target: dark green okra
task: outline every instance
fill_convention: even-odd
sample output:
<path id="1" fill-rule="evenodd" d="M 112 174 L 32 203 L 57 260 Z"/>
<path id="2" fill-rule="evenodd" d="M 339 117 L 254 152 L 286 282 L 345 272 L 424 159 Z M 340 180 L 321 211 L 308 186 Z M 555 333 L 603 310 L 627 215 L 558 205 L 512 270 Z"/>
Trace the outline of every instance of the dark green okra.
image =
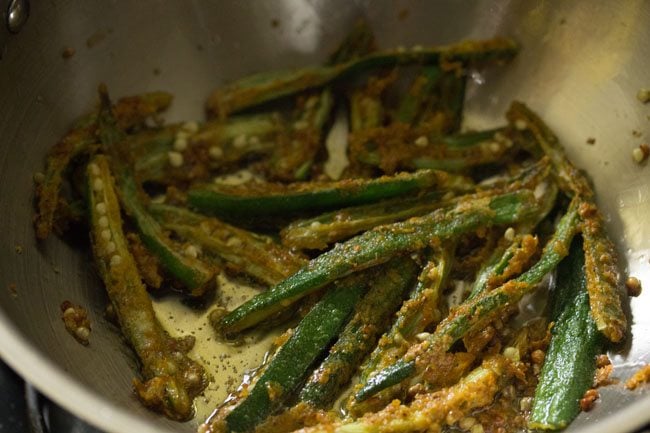
<path id="1" fill-rule="evenodd" d="M 144 195 L 140 191 L 135 179 L 123 156 L 124 149 L 128 147 L 127 136 L 119 127 L 112 113 L 109 99 L 105 87 L 100 87 L 101 104 L 98 120 L 98 134 L 102 145 L 105 151 L 112 156 L 112 164 L 120 201 L 125 211 L 134 221 L 141 239 L 151 252 L 158 258 L 160 263 L 169 274 L 185 286 L 194 297 L 202 295 L 215 286 L 215 269 L 198 259 L 182 253 L 179 245 L 172 241 L 159 224 L 147 211 L 143 203 Z"/>
<path id="2" fill-rule="evenodd" d="M 398 312 L 396 320 L 388 331 L 383 335 L 378 344 L 363 365 L 360 374 L 360 384 L 364 383 L 376 372 L 384 369 L 405 354 L 410 344 L 417 342 L 418 335 L 424 331 L 429 326 L 441 319 L 440 299 L 452 266 L 455 241 L 444 247 L 432 247 L 428 252 L 428 261 L 419 276 L 417 283 Z M 352 394 L 346 403 L 347 410 L 352 414 L 361 414 L 366 412 L 365 404 L 356 401 Z M 376 394 L 373 403 L 375 407 L 378 400 L 385 400 L 386 404 L 392 399 L 388 392 L 386 400 Z"/>
<path id="3" fill-rule="evenodd" d="M 311 375 L 299 395 L 299 400 L 320 408 L 325 408 L 337 398 L 341 390 L 347 385 L 365 356 L 372 350 L 381 334 L 387 327 L 394 312 L 398 309 L 404 295 L 414 282 L 418 266 L 412 259 L 405 257 L 398 257 L 386 263 L 377 273 L 364 297 L 356 305 L 353 316 L 341 333 L 337 341 L 331 348 L 327 357 Z"/>
<path id="4" fill-rule="evenodd" d="M 486 226 L 511 224 L 533 218 L 540 209 L 537 201 L 530 190 L 520 190 L 514 192 L 477 198 L 467 197 L 456 205 L 437 210 L 430 214 L 402 222 L 377 227 L 336 246 L 327 252 L 312 260 L 309 264 L 293 275 L 269 290 L 256 296 L 225 316 L 221 322 L 223 332 L 227 334 L 241 331 L 252 326 L 308 294 L 343 276 L 387 261 L 396 254 L 418 250 L 424 248 L 437 238 L 446 239 Z"/>
<path id="5" fill-rule="evenodd" d="M 356 401 L 363 401 L 377 392 L 399 383 L 428 367 L 428 362 L 434 362 L 431 358 L 437 352 L 446 352 L 457 341 L 470 332 L 499 317 L 508 306 L 516 304 L 524 295 L 533 291 L 546 274 L 553 270 L 568 253 L 572 241 L 579 228 L 579 201 L 574 199 L 558 224 L 555 233 L 546 245 L 538 262 L 518 277 L 493 290 L 485 292 L 464 302 L 450 312 L 449 316 L 438 325 L 435 332 L 421 343 L 410 348 L 408 353 L 392 365 L 372 376 L 355 395 Z"/>
<path id="6" fill-rule="evenodd" d="M 49 236 L 56 218 L 57 208 L 61 203 L 63 199 L 60 194 L 61 186 L 65 172 L 76 157 L 86 152 L 92 154 L 96 149 L 97 111 L 84 116 L 75 122 L 70 131 L 49 151 L 43 180 L 39 182 L 36 188 L 36 204 L 37 210 L 34 222 L 38 239 L 44 239 Z M 127 128 L 138 126 L 148 118 L 154 116 L 168 107 L 171 102 L 171 95 L 163 92 L 153 92 L 120 99 L 112 109 L 115 113 L 117 123 L 122 127 Z"/>
<path id="7" fill-rule="evenodd" d="M 193 398 L 204 389 L 208 381 L 206 373 L 200 365 L 185 355 L 190 348 L 194 338 L 176 340 L 169 336 L 157 320 L 148 294 L 139 274 L 123 231 L 119 205 L 106 156 L 99 155 L 93 158 L 87 168 L 88 184 L 88 204 L 93 252 L 98 271 L 104 283 L 124 336 L 139 357 L 144 382 L 136 378 L 134 385 L 137 395 L 145 405 L 175 420 L 187 420 L 193 414 Z"/>
<path id="8" fill-rule="evenodd" d="M 465 67 L 475 67 L 486 63 L 509 60 L 517 54 L 517 46 L 511 39 L 497 39 L 482 41 L 465 41 L 454 45 L 421 49 L 382 51 L 337 65 L 286 71 L 278 71 L 263 73 L 243 78 L 215 91 L 210 97 L 207 104 L 208 109 L 211 114 L 224 118 L 230 114 L 309 89 L 324 86 L 334 81 L 375 68 L 385 68 L 399 65 L 419 63 L 428 64 L 436 64 L 453 69 L 454 63 L 462 62 Z"/>
<path id="9" fill-rule="evenodd" d="M 359 276 L 353 276 L 337 282 L 334 285 L 300 322 L 285 344 L 281 347 L 265 368 L 253 387 L 243 399 L 224 419 L 229 432 L 249 432 L 286 401 L 299 386 L 309 373 L 309 369 L 326 350 L 328 346 L 336 337 L 348 319 L 356 304 L 366 290 L 365 281 Z"/>
<path id="10" fill-rule="evenodd" d="M 384 199 L 418 193 L 436 188 L 447 181 L 448 177 L 446 173 L 430 170 L 424 170 L 413 173 L 403 173 L 393 176 L 386 176 L 375 179 L 356 179 L 333 182 L 281 184 L 263 183 L 251 183 L 237 186 L 217 184 L 194 186 L 188 193 L 188 203 L 203 213 L 231 218 L 238 217 L 258 217 L 262 215 L 288 215 L 306 211 L 325 210 L 329 209 L 375 202 Z"/>
<path id="11" fill-rule="evenodd" d="M 173 231 L 186 240 L 201 247 L 204 251 L 217 255 L 227 262 L 229 266 L 267 284 L 274 285 L 293 274 L 307 263 L 306 259 L 298 254 L 284 248 L 269 237 L 250 232 L 225 223 L 216 219 L 197 214 L 187 209 L 169 205 L 159 204 L 150 204 L 148 208 L 151 213 L 165 228 Z"/>
<path id="12" fill-rule="evenodd" d="M 558 430 L 566 427 L 581 411 L 579 401 L 592 385 L 596 364 L 596 356 L 600 351 L 603 340 L 591 315 L 587 290 L 585 263 L 584 254 L 580 239 L 575 239 L 568 256 L 558 266 L 556 286 L 550 296 L 550 318 L 554 323 L 551 340 L 540 375 L 528 424 L 531 429 Z"/>
<path id="13" fill-rule="evenodd" d="M 420 73 L 415 79 L 400 102 L 395 115 L 395 120 L 397 121 L 411 124 L 416 122 L 424 109 L 425 104 L 429 101 L 431 94 L 436 88 L 443 73 L 440 67 L 436 66 L 425 66 Z"/>
<path id="14" fill-rule="evenodd" d="M 441 191 L 433 191 L 416 197 L 396 198 L 382 201 L 378 203 L 350 207 L 326 213 L 310 219 L 296 220 L 280 231 L 283 243 L 292 248 L 307 249 L 325 249 L 329 245 L 380 225 L 392 223 L 428 213 L 449 204 L 456 192 L 468 192 L 472 190 L 473 184 L 471 180 L 465 177 L 450 175 L 444 185 L 440 185 Z"/>
<path id="15" fill-rule="evenodd" d="M 618 281 L 617 253 L 614 245 L 606 233 L 604 219 L 595 203 L 595 194 L 584 172 L 576 168 L 568 158 L 559 140 L 546 124 L 535 113 L 522 103 L 514 101 L 507 114 L 510 123 L 522 131 L 531 133 L 551 162 L 558 185 L 567 195 L 578 197 L 581 201 L 580 214 L 587 273 L 587 288 L 592 314 L 598 328 L 611 342 L 619 342 L 625 337 L 627 320 L 622 309 Z"/>

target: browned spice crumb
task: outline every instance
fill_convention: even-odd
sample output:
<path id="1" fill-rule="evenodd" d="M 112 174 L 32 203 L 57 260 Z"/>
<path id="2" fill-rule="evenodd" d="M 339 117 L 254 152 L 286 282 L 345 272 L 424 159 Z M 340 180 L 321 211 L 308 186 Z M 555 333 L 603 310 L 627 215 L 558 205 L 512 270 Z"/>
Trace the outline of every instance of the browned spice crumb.
<path id="1" fill-rule="evenodd" d="M 401 22 L 402 21 L 409 17 L 410 12 L 408 9 L 404 8 L 405 9 L 401 9 L 398 13 L 398 18 Z"/>
<path id="2" fill-rule="evenodd" d="M 630 390 L 633 390 L 640 386 L 650 382 L 650 364 L 646 364 L 638 370 L 629 378 L 625 384 L 625 387 Z"/>
<path id="3" fill-rule="evenodd" d="M 15 250 L 16 254 L 17 254 L 21 255 L 23 252 L 23 246 L 18 244 L 19 245 L 15 245 Z"/>
<path id="4" fill-rule="evenodd" d="M 625 287 L 626 285 L 628 295 L 632 297 L 636 297 L 640 295 L 642 290 L 641 282 L 635 277 L 628 277 L 626 281 L 625 282 Z"/>
<path id="5" fill-rule="evenodd" d="M 611 374 L 613 373 L 614 367 L 611 363 L 598 368 L 595 373 L 594 380 L 594 386 L 595 388 L 609 385 L 613 384 L 618 383 L 618 380 L 614 378 L 611 378 Z"/>
<path id="6" fill-rule="evenodd" d="M 76 51 L 74 48 L 70 47 L 67 47 L 63 49 L 61 55 L 62 58 L 67 60 L 75 55 Z"/>
<path id="7" fill-rule="evenodd" d="M 596 139 L 592 137 L 588 137 L 590 138 L 587 138 L 586 143 L 592 145 L 594 145 L 596 143 Z"/>
<path id="8" fill-rule="evenodd" d="M 280 22 L 279 19 L 275 18 L 271 20 L 270 24 L 272 28 L 276 28 L 280 26 Z"/>
<path id="9" fill-rule="evenodd" d="M 595 389 L 590 389 L 585 392 L 583 397 L 580 401 L 580 407 L 583 412 L 587 412 L 593 409 L 595 401 L 599 398 L 599 392 Z"/>
<path id="10" fill-rule="evenodd" d="M 88 346 L 91 329 L 90 319 L 89 321 L 87 310 L 79 305 L 76 305 L 66 300 L 60 306 L 62 317 L 65 327 L 69 334 L 73 336 L 78 343 Z"/>
<path id="11" fill-rule="evenodd" d="M 643 88 L 639 90 L 637 94 L 637 98 L 640 102 L 645 103 L 646 103 L 650 102 L 650 89 L 647 89 Z"/>
<path id="12" fill-rule="evenodd" d="M 539 349 L 535 350 L 531 353 L 531 360 L 533 364 L 541 366 L 543 364 L 545 357 L 545 352 Z"/>
<path id="13" fill-rule="evenodd" d="M 156 66 L 153 70 L 153 75 L 158 76 L 161 74 L 161 69 L 157 67 Z"/>
<path id="14" fill-rule="evenodd" d="M 8 287 L 8 291 L 9 291 L 11 297 L 15 299 L 18 297 L 17 287 L 15 283 L 9 283 Z"/>
<path id="15" fill-rule="evenodd" d="M 638 138 L 639 137 L 643 136 L 642 135 L 641 131 L 635 130 L 633 130 L 632 133 L 633 136 Z"/>
<path id="16" fill-rule="evenodd" d="M 607 354 L 602 354 L 597 356 L 596 360 L 596 364 L 597 368 L 600 368 L 609 365 L 611 365 L 611 361 L 609 358 Z"/>

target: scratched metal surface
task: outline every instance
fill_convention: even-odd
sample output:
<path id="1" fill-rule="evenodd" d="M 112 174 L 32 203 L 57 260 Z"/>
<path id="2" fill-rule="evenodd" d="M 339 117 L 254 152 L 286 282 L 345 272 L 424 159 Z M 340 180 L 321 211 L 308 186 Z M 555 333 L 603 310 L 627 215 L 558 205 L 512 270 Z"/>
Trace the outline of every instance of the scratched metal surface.
<path id="1" fill-rule="evenodd" d="M 591 172 L 611 231 L 621 251 L 623 267 L 650 288 L 650 167 L 636 165 L 630 157 L 633 147 L 650 140 L 650 105 L 642 105 L 635 97 L 638 88 L 650 86 L 650 2 L 644 0 L 575 2 L 549 1 L 411 1 L 286 0 L 250 2 L 228 1 L 89 1 L 55 0 L 32 3 L 31 16 L 18 35 L 1 34 L 0 87 L 0 255 L 0 356 L 53 400 L 107 432 L 193 432 L 195 423 L 174 424 L 145 411 L 134 400 L 130 391 L 134 360 L 118 336 L 102 317 L 106 300 L 86 256 L 54 238 L 37 247 L 31 227 L 32 173 L 40 169 L 45 151 L 64 131 L 75 116 L 91 108 L 98 82 L 106 82 L 115 97 L 155 89 L 171 90 L 177 97 L 168 119 L 200 119 L 206 94 L 221 83 L 252 72 L 318 63 L 358 17 L 365 16 L 371 23 L 383 47 L 436 44 L 500 34 L 514 37 L 525 47 L 517 60 L 507 69 L 477 77 L 469 90 L 466 121 L 475 127 L 499 123 L 509 102 L 516 97 L 532 105 L 558 133 L 577 165 Z M 641 392 L 624 392 L 619 384 L 602 390 L 602 401 L 592 412 L 582 415 L 568 430 L 578 432 L 629 432 L 650 419 L 650 398 Z M 617 377 L 624 379 L 640 364 L 650 362 L 650 292 L 631 301 L 633 318 L 629 343 L 613 354 Z M 59 318 L 58 304 L 66 298 L 90 307 L 93 330 L 90 348 L 79 347 L 65 332 Z M 164 317 L 174 316 L 174 323 L 166 322 L 172 333 L 204 322 L 200 313 L 169 306 L 167 301 L 157 304 Z M 201 336 L 202 357 L 217 356 L 222 350 Z M 73 58 L 62 60 L 61 51 L 68 46 L 77 50 Z M 226 375 L 216 374 L 212 388 L 225 385 Z M 594 146 L 585 144 L 588 137 L 596 138 Z M 257 360 L 242 360 L 239 369 Z"/>

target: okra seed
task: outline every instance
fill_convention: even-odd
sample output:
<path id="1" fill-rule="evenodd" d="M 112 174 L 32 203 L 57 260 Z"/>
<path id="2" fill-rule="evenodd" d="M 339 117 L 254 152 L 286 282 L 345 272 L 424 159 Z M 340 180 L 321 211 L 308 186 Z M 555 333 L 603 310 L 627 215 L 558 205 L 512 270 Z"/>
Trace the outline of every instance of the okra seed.
<path id="1" fill-rule="evenodd" d="M 173 151 L 169 152 L 168 151 L 168 156 L 170 165 L 173 167 L 178 167 L 182 166 L 184 161 L 183 156 L 181 153 Z"/>
<path id="2" fill-rule="evenodd" d="M 97 203 L 95 207 L 97 212 L 101 215 L 107 214 L 106 213 L 107 211 L 106 204 L 102 202 L 98 203 Z"/>
<path id="3" fill-rule="evenodd" d="M 532 407 L 533 402 L 533 398 L 531 397 L 523 397 L 520 401 L 520 410 L 523 411 L 529 411 Z"/>
<path id="4" fill-rule="evenodd" d="M 106 254 L 109 255 L 115 252 L 116 250 L 116 245 L 113 241 L 109 241 L 106 246 L 105 251 L 106 249 Z"/>
<path id="5" fill-rule="evenodd" d="M 429 143 L 429 141 L 427 137 L 423 135 L 423 136 L 418 137 L 414 142 L 416 146 L 421 147 L 426 147 Z"/>
<path id="6" fill-rule="evenodd" d="M 103 181 L 100 179 L 95 179 L 93 183 L 93 190 L 98 192 L 103 190 L 104 184 L 103 186 Z"/>
<path id="7" fill-rule="evenodd" d="M 476 424 L 471 427 L 470 433 L 483 433 L 484 431 L 484 430 L 481 424 Z"/>
<path id="8" fill-rule="evenodd" d="M 465 417 L 460 420 L 458 424 L 461 429 L 465 430 L 469 430 L 470 428 L 476 424 L 476 419 L 472 417 Z"/>
<path id="9" fill-rule="evenodd" d="M 546 192 L 548 186 L 546 182 L 542 182 L 535 187 L 534 192 L 534 196 L 536 200 L 538 200 L 542 198 Z"/>
<path id="10" fill-rule="evenodd" d="M 100 174 L 100 170 L 96 163 L 90 163 L 88 167 L 92 175 L 97 176 Z"/>
<path id="11" fill-rule="evenodd" d="M 75 331 L 75 333 L 79 338 L 83 340 L 87 340 L 90 334 L 90 330 L 88 328 L 81 326 L 83 327 L 78 327 Z"/>
<path id="12" fill-rule="evenodd" d="M 525 120 L 521 119 L 517 119 L 515 122 L 515 128 L 519 130 L 526 130 L 528 127 L 527 123 Z"/>
<path id="13" fill-rule="evenodd" d="M 109 226 L 109 222 L 107 217 L 105 216 L 101 216 L 98 221 L 98 225 L 103 228 L 107 228 Z"/>
<path id="14" fill-rule="evenodd" d="M 315 221 L 310 224 L 310 228 L 314 229 L 318 229 L 321 225 L 321 223 L 317 221 Z"/>
<path id="15" fill-rule="evenodd" d="M 102 231 L 100 235 L 102 239 L 106 241 L 110 241 L 111 238 L 111 234 L 110 230 L 106 230 L 108 229 Z"/>
<path id="16" fill-rule="evenodd" d="M 520 356 L 519 351 L 516 347 L 506 347 L 503 351 L 504 356 L 512 361 L 517 362 L 520 360 Z"/>
<path id="17" fill-rule="evenodd" d="M 245 147 L 247 142 L 247 136 L 243 134 L 241 134 L 234 138 L 232 143 L 235 148 L 240 149 Z"/>
<path id="18" fill-rule="evenodd" d="M 122 257 L 119 255 L 113 255 L 110 260 L 110 265 L 112 266 L 116 266 L 120 265 L 122 261 Z"/>
<path id="19" fill-rule="evenodd" d="M 192 245 L 188 245 L 185 249 L 185 255 L 193 258 L 197 258 L 198 256 L 198 250 L 196 246 Z"/>
<path id="20" fill-rule="evenodd" d="M 41 172 L 37 172 L 33 174 L 33 179 L 36 184 L 40 184 L 44 182 L 45 180 L 45 175 Z"/>
<path id="21" fill-rule="evenodd" d="M 427 332 L 423 332 L 416 334 L 416 339 L 420 340 L 418 341 L 423 341 L 427 339 L 431 336 L 431 334 Z"/>
<path id="22" fill-rule="evenodd" d="M 68 317 L 74 315 L 75 315 L 75 309 L 72 307 L 68 307 L 63 313 L 63 317 Z"/>
<path id="23" fill-rule="evenodd" d="M 511 242 L 514 240 L 515 236 L 515 232 L 514 228 L 510 227 L 509 227 L 505 230 L 504 234 L 504 238 L 508 241 Z"/>
<path id="24" fill-rule="evenodd" d="M 175 139 L 173 147 L 175 150 L 180 152 L 185 150 L 187 148 L 188 144 L 187 138 L 179 135 Z"/>
<path id="25" fill-rule="evenodd" d="M 307 121 L 303 120 L 299 120 L 299 121 L 294 122 L 293 126 L 295 130 L 302 130 L 306 129 L 309 125 Z"/>
<path id="26" fill-rule="evenodd" d="M 237 247 L 241 245 L 242 243 L 241 239 L 238 238 L 234 236 L 228 239 L 226 243 L 228 247 Z"/>
<path id="27" fill-rule="evenodd" d="M 626 279 L 625 283 L 627 290 L 629 296 L 631 296 L 635 297 L 640 295 L 642 289 L 640 280 L 638 278 L 631 276 Z"/>
<path id="28" fill-rule="evenodd" d="M 222 157 L 224 152 L 223 151 L 221 147 L 217 146 L 211 146 L 209 150 L 209 155 L 212 159 L 216 160 L 221 158 Z"/>
<path id="29" fill-rule="evenodd" d="M 643 144 L 634 149 L 632 155 L 635 162 L 640 163 L 644 162 L 650 155 L 650 148 L 647 144 Z"/>
<path id="30" fill-rule="evenodd" d="M 185 122 L 182 126 L 182 130 L 190 133 L 194 133 L 198 131 L 199 127 L 198 123 L 194 121 L 187 121 L 189 122 Z"/>
<path id="31" fill-rule="evenodd" d="M 650 102 L 650 89 L 643 89 L 643 88 L 639 90 L 637 94 L 637 98 L 640 102 L 645 103 Z"/>
<path id="32" fill-rule="evenodd" d="M 490 151 L 493 153 L 497 153 L 500 152 L 501 148 L 501 145 L 497 142 L 490 142 L 488 146 Z"/>

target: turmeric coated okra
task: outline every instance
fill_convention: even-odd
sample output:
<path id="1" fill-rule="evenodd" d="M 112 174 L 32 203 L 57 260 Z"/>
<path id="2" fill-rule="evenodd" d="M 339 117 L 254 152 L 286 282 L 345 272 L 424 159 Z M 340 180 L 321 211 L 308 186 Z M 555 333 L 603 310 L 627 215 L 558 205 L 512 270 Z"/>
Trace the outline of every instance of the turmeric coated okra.
<path id="1" fill-rule="evenodd" d="M 361 21 L 321 66 L 257 74 L 225 85 L 210 96 L 207 104 L 209 119 L 165 124 L 158 116 L 172 102 L 169 93 L 154 92 L 110 103 L 105 86 L 100 86 L 99 110 L 83 118 L 50 152 L 44 176 L 38 178 L 35 225 L 38 239 L 87 219 L 94 261 L 125 339 L 140 361 L 141 378 L 133 381 L 136 396 L 147 406 L 174 420 L 184 420 L 217 394 L 231 393 L 199 428 L 205 433 L 358 433 L 439 431 L 522 431 L 529 427 L 551 429 L 565 427 L 579 412 L 578 400 L 590 383 L 597 354 L 624 338 L 627 322 L 618 293 L 616 256 L 588 178 L 570 162 L 553 132 L 524 103 L 512 102 L 504 125 L 476 131 L 464 121 L 465 92 L 474 69 L 508 62 L 517 54 L 517 44 L 507 38 L 465 42 L 439 47 L 380 50 L 368 25 Z M 226 357 L 278 333 L 260 366 L 244 373 L 240 387 L 220 375 L 235 364 Z M 182 325 L 170 315 L 153 312 L 167 309 L 170 295 L 182 299 L 184 314 L 215 326 L 178 339 L 168 333 Z M 550 307 L 543 311 L 521 302 L 535 291 L 534 298 L 548 296 Z M 206 350 L 220 354 L 207 361 Z M 146 289 L 156 290 L 153 303 Z"/>

